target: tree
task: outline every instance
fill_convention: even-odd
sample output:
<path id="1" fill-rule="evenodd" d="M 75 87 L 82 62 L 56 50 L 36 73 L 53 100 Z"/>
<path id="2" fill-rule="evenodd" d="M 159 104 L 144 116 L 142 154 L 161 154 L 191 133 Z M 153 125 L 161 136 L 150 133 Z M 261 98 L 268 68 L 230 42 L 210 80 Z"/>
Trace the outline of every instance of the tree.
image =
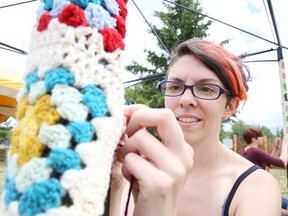
<path id="1" fill-rule="evenodd" d="M 9 143 L 11 142 L 12 132 L 12 128 L 0 127 L 0 144 L 1 142 L 5 142 L 5 141 Z"/>
<path id="2" fill-rule="evenodd" d="M 165 50 L 171 50 L 181 42 L 194 37 L 206 37 L 206 31 L 213 21 L 205 21 L 203 16 L 180 7 L 173 4 L 163 3 L 163 4 L 167 11 L 168 12 L 155 12 L 154 15 L 159 18 L 162 24 L 159 28 L 153 24 L 152 27 L 165 45 L 165 49 L 160 41 L 158 41 L 158 46 L 162 49 L 159 54 L 151 50 L 143 50 L 147 55 L 146 61 L 150 64 L 151 68 L 145 67 L 134 61 L 133 63 L 125 68 L 130 72 L 141 77 L 149 75 L 154 75 L 166 72 L 170 55 Z M 125 96 L 126 101 L 145 104 L 150 107 L 158 108 L 163 107 L 163 98 L 158 91 L 156 87 L 157 83 L 164 77 L 151 80 L 143 81 L 138 84 L 126 89 Z M 175 3 L 185 6 L 201 13 L 202 9 L 198 0 L 174 0 Z M 149 33 L 153 32 L 150 28 Z"/>
<path id="3" fill-rule="evenodd" d="M 272 140 L 274 140 L 275 136 L 274 135 L 272 131 L 271 133 L 271 130 L 265 126 L 261 126 L 260 128 L 263 134 L 263 135 L 267 137 L 267 139 Z"/>
<path id="4" fill-rule="evenodd" d="M 237 135 L 238 140 L 242 141 L 243 140 L 242 135 L 242 133 L 245 128 L 252 127 L 260 128 L 264 136 L 266 136 L 269 141 L 274 140 L 275 136 L 271 131 L 270 129 L 265 126 L 261 126 L 256 124 L 246 124 L 243 120 L 239 120 L 239 121 L 234 123 L 232 126 L 232 132 L 230 134 L 231 137 L 233 137 L 233 135 Z M 277 133 L 281 134 L 280 132 Z M 279 137 L 281 137 L 280 135 Z"/>
<path id="5" fill-rule="evenodd" d="M 277 126 L 275 133 L 275 137 L 278 137 L 283 138 L 284 137 L 284 133 L 282 129 L 281 131 Z"/>
<path id="6" fill-rule="evenodd" d="M 232 130 L 230 135 L 232 138 L 235 134 L 237 136 L 238 140 L 242 140 L 242 133 L 245 128 L 249 127 L 248 124 L 244 123 L 244 121 L 243 120 L 239 120 L 239 121 L 234 123 L 231 128 Z"/>

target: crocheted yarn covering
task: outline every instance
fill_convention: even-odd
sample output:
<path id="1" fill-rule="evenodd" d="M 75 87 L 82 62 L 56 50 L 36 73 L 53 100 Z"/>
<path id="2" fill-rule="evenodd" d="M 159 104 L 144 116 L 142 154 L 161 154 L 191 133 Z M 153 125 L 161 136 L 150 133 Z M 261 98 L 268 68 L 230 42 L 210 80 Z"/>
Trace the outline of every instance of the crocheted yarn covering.
<path id="1" fill-rule="evenodd" d="M 41 2 L 38 12 L 37 24 L 31 35 L 30 51 L 27 60 L 25 76 L 25 84 L 18 95 L 18 106 L 16 116 L 18 124 L 13 133 L 12 142 L 12 147 L 9 153 L 4 188 L 1 199 L 0 208 L 0 215 L 48 216 L 88 216 L 103 215 L 105 201 L 109 187 L 111 170 L 114 152 L 122 133 L 123 121 L 124 90 L 122 85 L 123 71 L 120 59 L 120 55 L 124 48 L 123 38 L 125 37 L 126 1 L 122 0 L 89 0 L 83 1 L 47 0 Z"/>

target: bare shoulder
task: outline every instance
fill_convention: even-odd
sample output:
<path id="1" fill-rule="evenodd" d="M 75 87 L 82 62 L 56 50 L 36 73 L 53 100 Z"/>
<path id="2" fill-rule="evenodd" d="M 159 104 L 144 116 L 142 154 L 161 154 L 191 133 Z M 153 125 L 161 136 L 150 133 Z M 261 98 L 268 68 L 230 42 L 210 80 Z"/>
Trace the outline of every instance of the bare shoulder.
<path id="1" fill-rule="evenodd" d="M 242 216 L 251 216 L 260 215 L 262 216 L 281 215 L 281 194 L 280 187 L 277 181 L 272 174 L 260 168 L 251 173 L 242 181 L 237 190 L 231 204 L 229 211 L 229 215 Z M 247 160 L 240 155 L 233 152 L 226 152 L 227 157 L 230 159 L 229 168 L 231 175 L 235 175 L 234 180 L 251 167 L 254 164 Z"/>
<path id="2" fill-rule="evenodd" d="M 248 188 L 252 190 L 271 191 L 280 192 L 280 188 L 278 183 L 277 181 L 272 174 L 263 169 L 259 169 L 255 171 L 253 171 L 255 172 L 249 175 L 251 176 L 248 176 L 246 182 L 244 182 L 244 185 Z M 269 187 L 266 187 L 267 186 Z"/>
<path id="3" fill-rule="evenodd" d="M 255 171 L 248 176 L 246 178 L 241 184 L 239 188 L 235 197 L 235 201 L 233 205 L 234 213 L 233 215 L 241 216 L 242 215 L 248 216 L 257 215 L 267 216 L 272 215 L 281 215 L 281 193 L 279 185 L 275 178 L 268 172 L 262 169 L 260 169 Z"/>

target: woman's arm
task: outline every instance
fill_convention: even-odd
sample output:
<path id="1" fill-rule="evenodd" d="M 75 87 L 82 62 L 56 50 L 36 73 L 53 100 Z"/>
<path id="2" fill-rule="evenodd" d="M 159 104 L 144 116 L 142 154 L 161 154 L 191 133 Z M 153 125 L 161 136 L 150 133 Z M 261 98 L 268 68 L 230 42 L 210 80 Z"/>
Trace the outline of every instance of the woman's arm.
<path id="1" fill-rule="evenodd" d="M 275 157 L 279 157 L 281 150 L 281 139 L 277 137 L 276 137 L 274 141 L 273 147 L 273 151 L 272 151 L 271 155 Z"/>
<path id="2" fill-rule="evenodd" d="M 125 196 L 124 198 L 125 192 L 125 188 L 127 187 L 128 183 L 123 176 L 121 171 L 122 167 L 123 159 L 120 153 L 120 148 L 122 148 L 118 146 L 115 153 L 114 158 L 112 170 L 112 173 L 110 193 L 109 214 L 109 216 L 124 216 L 123 210 L 123 202 L 126 198 Z"/>
<path id="3" fill-rule="evenodd" d="M 279 185 L 275 178 L 268 172 L 260 169 L 256 171 L 243 181 L 237 192 L 236 200 L 233 200 L 240 204 L 236 208 L 236 210 L 233 215 L 238 216 L 253 216 L 257 215 L 266 216 L 281 216 L 281 193 Z"/>
<path id="4" fill-rule="evenodd" d="M 124 159 L 121 153 L 121 150 L 124 145 L 126 140 L 127 140 L 126 127 L 126 118 L 124 118 L 122 135 L 115 151 L 114 154 L 113 162 L 112 167 L 112 171 L 110 187 L 109 213 L 109 216 L 124 216 L 125 210 L 125 206 L 124 201 L 125 203 L 128 198 L 128 189 L 130 184 L 129 183 L 124 177 L 122 174 L 122 168 L 124 160 Z M 132 215 L 134 214 L 127 214 L 127 216 Z"/>

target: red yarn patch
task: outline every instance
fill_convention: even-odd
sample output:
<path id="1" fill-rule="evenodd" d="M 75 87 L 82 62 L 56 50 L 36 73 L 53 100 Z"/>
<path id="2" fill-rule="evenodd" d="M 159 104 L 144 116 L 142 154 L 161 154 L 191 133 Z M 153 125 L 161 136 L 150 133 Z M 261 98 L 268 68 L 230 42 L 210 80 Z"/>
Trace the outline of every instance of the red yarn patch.
<path id="1" fill-rule="evenodd" d="M 49 12 L 46 12 L 42 14 L 39 20 L 39 23 L 37 27 L 37 30 L 41 32 L 42 31 L 47 29 L 49 23 L 52 19 L 52 17 L 51 17 Z"/>
<path id="2" fill-rule="evenodd" d="M 101 32 L 101 33 L 103 37 L 103 41 L 105 49 L 110 52 L 114 52 L 117 48 L 124 50 L 125 45 L 122 38 L 120 34 L 117 30 L 111 28 L 105 27 L 104 28 Z"/>
<path id="3" fill-rule="evenodd" d="M 64 8 L 58 18 L 59 22 L 64 23 L 71 26 L 75 27 L 82 26 L 88 26 L 88 23 L 85 17 L 83 9 L 78 6 L 74 4 L 69 4 Z"/>
<path id="4" fill-rule="evenodd" d="M 121 0 L 116 0 L 117 4 L 118 3 L 120 10 L 120 15 L 124 18 L 122 19 L 126 20 L 127 13 L 128 13 L 127 11 L 126 4 L 128 0 L 123 0 L 125 1 Z"/>
<path id="5" fill-rule="evenodd" d="M 120 34 L 121 34 L 122 38 L 125 38 L 126 32 L 126 27 L 125 20 L 120 16 L 114 16 L 114 17 L 116 20 L 117 27 L 116 27 Z"/>

